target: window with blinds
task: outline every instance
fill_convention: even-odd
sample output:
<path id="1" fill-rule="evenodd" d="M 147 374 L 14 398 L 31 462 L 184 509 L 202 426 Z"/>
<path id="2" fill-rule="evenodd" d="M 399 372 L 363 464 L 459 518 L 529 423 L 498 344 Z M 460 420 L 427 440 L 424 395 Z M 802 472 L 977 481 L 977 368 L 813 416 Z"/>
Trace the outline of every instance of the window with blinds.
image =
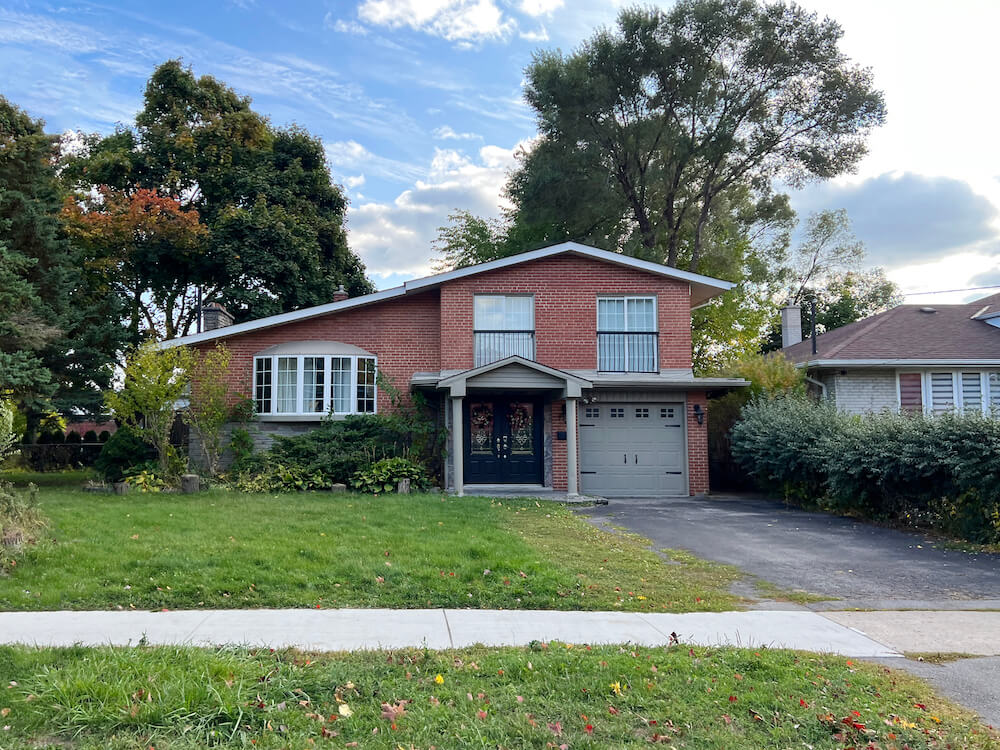
<path id="1" fill-rule="evenodd" d="M 901 411 L 911 413 L 922 413 L 923 407 L 922 373 L 901 373 L 899 376 L 899 383 L 900 405 Z"/>
<path id="2" fill-rule="evenodd" d="M 954 410 L 956 406 L 955 397 L 953 372 L 931 372 L 930 377 L 931 411 L 938 414 Z"/>

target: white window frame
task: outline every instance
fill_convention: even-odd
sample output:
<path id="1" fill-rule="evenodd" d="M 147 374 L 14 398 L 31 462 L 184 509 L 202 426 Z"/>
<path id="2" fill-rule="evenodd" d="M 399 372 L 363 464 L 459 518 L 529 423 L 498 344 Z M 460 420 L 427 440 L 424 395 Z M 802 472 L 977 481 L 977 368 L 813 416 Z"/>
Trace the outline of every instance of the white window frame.
<path id="1" fill-rule="evenodd" d="M 600 372 L 601 355 L 600 346 L 600 334 L 656 334 L 656 362 L 654 362 L 654 371 L 658 371 L 660 366 L 658 306 L 657 296 L 648 294 L 632 294 L 628 295 L 614 294 L 602 294 L 597 296 L 597 302 L 595 306 L 596 324 L 596 331 L 598 335 L 597 352 L 597 368 Z M 646 300 L 652 302 L 653 312 L 653 326 L 651 330 L 630 330 L 628 319 L 628 300 Z M 600 323 L 601 319 L 600 312 L 601 301 L 615 301 L 618 300 L 623 301 L 624 327 L 621 331 L 611 331 L 602 329 Z M 628 348 L 628 340 L 626 336 L 624 346 L 624 357 L 625 371 L 609 371 L 605 372 L 634 372 L 629 369 L 630 355 Z"/>
<path id="2" fill-rule="evenodd" d="M 253 359 L 253 391 L 255 405 L 257 401 L 257 362 L 263 360 L 271 360 L 270 412 L 258 412 L 259 416 L 277 419 L 288 418 L 302 419 L 306 417 L 318 420 L 328 416 L 340 417 L 357 414 L 369 414 L 378 412 L 378 359 L 375 355 L 361 354 L 339 354 L 317 353 L 287 354 L 278 353 L 270 355 L 256 355 Z M 305 375 L 304 362 L 305 358 L 322 358 L 324 362 L 323 411 L 305 411 Z M 278 359 L 296 359 L 296 402 L 294 411 L 282 412 L 277 411 L 277 385 Z M 351 359 L 350 394 L 350 412 L 334 412 L 333 385 L 334 381 L 332 363 L 334 359 Z M 374 403 L 373 412 L 358 411 L 358 381 L 359 363 L 363 360 L 373 360 L 375 364 Z"/>
<path id="3" fill-rule="evenodd" d="M 475 293 L 473 297 L 473 330 L 474 366 L 479 367 L 499 360 L 488 355 L 489 349 L 480 350 L 478 335 L 504 337 L 505 333 L 516 336 L 529 336 L 529 345 L 525 348 L 531 351 L 522 350 L 518 353 L 531 361 L 535 360 L 537 351 L 536 312 L 535 295 L 528 293 Z M 512 299 L 526 299 L 530 300 L 531 323 L 530 328 L 508 328 L 503 320 L 500 328 L 487 328 L 481 325 L 477 318 L 478 312 L 478 300 L 482 298 L 495 298 L 503 300 L 504 308 L 504 319 L 507 315 L 508 301 Z M 504 352 L 517 351 L 519 347 L 505 342 L 502 346 Z"/>
<path id="4" fill-rule="evenodd" d="M 990 381 L 989 376 L 991 372 L 1000 372 L 998 368 L 983 369 L 979 367 L 954 368 L 950 367 L 941 367 L 922 369 L 904 369 L 896 370 L 896 411 L 902 413 L 900 379 L 900 375 L 911 374 L 917 374 L 921 376 L 922 411 L 926 416 L 935 414 L 933 407 L 933 396 L 931 388 L 932 373 L 949 373 L 952 378 L 952 387 L 954 406 L 953 412 L 964 412 L 964 399 L 962 387 L 962 374 L 978 373 L 980 378 L 980 395 L 981 403 L 980 410 L 983 415 L 988 416 L 994 415 L 991 403 Z M 995 416 L 1000 417 L 1000 411 Z"/>

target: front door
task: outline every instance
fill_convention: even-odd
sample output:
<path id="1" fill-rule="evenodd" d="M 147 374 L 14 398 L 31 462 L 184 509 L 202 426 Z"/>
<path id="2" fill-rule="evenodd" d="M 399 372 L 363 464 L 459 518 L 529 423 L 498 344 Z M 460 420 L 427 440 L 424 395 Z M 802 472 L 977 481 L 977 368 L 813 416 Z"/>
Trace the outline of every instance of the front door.
<path id="1" fill-rule="evenodd" d="M 464 410 L 465 428 L 465 482 L 472 484 L 540 484 L 542 480 L 542 418 L 541 403 L 535 400 L 504 397 L 467 397 Z"/>

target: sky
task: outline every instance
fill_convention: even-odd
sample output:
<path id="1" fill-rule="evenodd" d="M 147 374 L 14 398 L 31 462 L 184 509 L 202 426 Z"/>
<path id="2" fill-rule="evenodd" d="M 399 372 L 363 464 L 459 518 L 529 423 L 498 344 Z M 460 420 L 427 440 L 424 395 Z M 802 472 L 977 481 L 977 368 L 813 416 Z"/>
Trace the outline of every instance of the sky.
<path id="1" fill-rule="evenodd" d="M 72 0 L 58 3 L 0 0 L 0 93 L 46 123 L 50 131 L 108 132 L 135 119 L 148 75 L 163 61 L 178 57 L 198 75 L 213 75 L 254 100 L 252 105 L 278 125 L 299 124 L 324 141 L 333 176 L 349 194 L 349 241 L 380 289 L 430 272 L 437 230 L 457 208 L 495 217 L 504 203 L 502 187 L 519 149 L 529 148 L 536 130 L 532 112 L 523 100 L 524 70 L 538 49 L 573 50 L 600 26 L 613 24 L 623 0 L 328 0 L 324 2 L 245 0 L 97 3 Z M 995 29 L 1000 27 L 1000 2 L 984 0 L 802 0 L 805 7 L 838 20 L 845 31 L 842 48 L 855 62 L 872 68 L 876 85 L 887 97 L 888 121 L 870 138 L 870 152 L 855 173 L 793 192 L 793 205 L 802 216 L 816 210 L 846 208 L 872 265 L 882 265 L 907 294 L 1000 284 L 1000 155 L 995 144 L 1000 102 L 995 90 Z M 999 291 L 994 290 L 908 296 L 913 303 L 958 302 Z"/>

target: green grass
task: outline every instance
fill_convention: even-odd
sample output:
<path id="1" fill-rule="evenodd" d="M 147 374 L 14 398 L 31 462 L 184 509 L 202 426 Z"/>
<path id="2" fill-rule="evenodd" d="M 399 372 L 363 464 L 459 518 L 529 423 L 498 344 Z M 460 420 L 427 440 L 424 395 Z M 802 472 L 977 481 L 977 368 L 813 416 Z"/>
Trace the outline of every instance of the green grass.
<path id="1" fill-rule="evenodd" d="M 977 658 L 976 655 L 963 652 L 904 652 L 904 656 L 908 659 L 936 664 L 943 664 L 966 659 Z"/>
<path id="2" fill-rule="evenodd" d="M 90 469 L 69 470 L 41 472 L 21 469 L 0 470 L 0 481 L 10 482 L 17 487 L 23 488 L 33 483 L 40 488 L 78 488 L 87 481 L 96 477 L 94 471 Z"/>
<path id="3" fill-rule="evenodd" d="M 764 598 L 776 601 L 785 601 L 805 605 L 820 602 L 837 600 L 838 597 L 816 594 L 800 589 L 785 589 L 765 580 L 757 580 L 754 584 L 758 594 Z"/>
<path id="4" fill-rule="evenodd" d="M 41 507 L 50 520 L 47 541 L 27 550 L 9 576 L 0 578 L 0 610 L 298 607 L 444 607 L 678 611 L 718 611 L 737 608 L 742 600 L 728 592 L 740 571 L 675 551 L 666 563 L 644 538 L 598 530 L 562 506 L 530 500 L 495 501 L 434 495 L 372 497 L 323 493 L 252 495 L 218 490 L 195 495 L 134 494 L 119 496 L 50 489 L 39 492 Z"/>
<path id="5" fill-rule="evenodd" d="M 664 746 L 705 750 L 772 748 L 998 748 L 998 739 L 969 713 L 935 696 L 927 685 L 900 672 L 830 656 L 783 651 L 675 647 L 666 649 L 570 646 L 554 642 L 531 649 L 511 648 L 432 652 L 417 650 L 326 655 L 229 649 L 211 650 L 175 647 L 37 649 L 0 646 L 0 672 L 13 682 L 0 695 L 0 747 L 29 747 L 181 750 L 208 747 L 304 748 L 555 747 L 588 748 Z"/>

